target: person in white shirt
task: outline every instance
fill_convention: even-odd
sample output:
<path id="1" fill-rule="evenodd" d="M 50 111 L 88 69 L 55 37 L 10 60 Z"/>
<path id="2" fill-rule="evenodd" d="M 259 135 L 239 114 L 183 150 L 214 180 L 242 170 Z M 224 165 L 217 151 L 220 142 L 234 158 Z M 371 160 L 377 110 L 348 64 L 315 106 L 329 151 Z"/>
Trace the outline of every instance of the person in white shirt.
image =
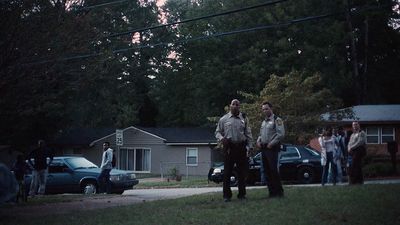
<path id="1" fill-rule="evenodd" d="M 103 147 L 102 162 L 100 168 L 101 168 L 101 172 L 98 178 L 99 189 L 99 193 L 103 193 L 105 192 L 110 195 L 111 191 L 110 172 L 111 172 L 112 166 L 113 151 L 110 147 L 110 143 L 109 142 L 105 142 L 103 143 Z"/>
<path id="2" fill-rule="evenodd" d="M 322 186 L 324 186 L 327 181 L 329 170 L 329 166 L 331 167 L 333 184 L 336 185 L 337 175 L 337 168 L 334 157 L 335 157 L 337 149 L 336 144 L 336 137 L 333 135 L 331 127 L 325 131 L 323 136 L 322 137 L 319 141 L 320 141 L 322 151 L 322 155 L 327 157 L 326 158 L 325 165 L 323 165 L 322 181 L 321 182 Z"/>

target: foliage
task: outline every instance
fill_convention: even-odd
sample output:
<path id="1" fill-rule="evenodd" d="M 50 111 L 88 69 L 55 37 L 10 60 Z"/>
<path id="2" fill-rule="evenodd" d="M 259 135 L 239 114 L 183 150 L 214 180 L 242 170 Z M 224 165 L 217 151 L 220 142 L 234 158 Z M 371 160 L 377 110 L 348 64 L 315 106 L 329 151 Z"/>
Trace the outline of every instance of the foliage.
<path id="1" fill-rule="evenodd" d="M 248 103 L 242 104 L 242 111 L 248 113 L 253 133 L 253 137 L 257 137 L 259 133 L 259 129 L 263 117 L 261 113 L 261 104 L 265 101 L 269 101 L 273 106 L 274 113 L 279 116 L 284 120 L 286 137 L 284 142 L 305 144 L 308 143 L 309 139 L 315 136 L 315 131 L 321 124 L 320 115 L 331 107 L 336 108 L 340 106 L 341 102 L 330 90 L 321 86 L 321 77 L 318 73 L 311 76 L 297 71 L 293 71 L 290 73 L 281 77 L 274 75 L 266 82 L 265 86 L 258 95 L 247 93 L 242 93 Z"/>
<path id="2" fill-rule="evenodd" d="M 365 177 L 369 178 L 390 176 L 394 175 L 393 167 L 391 163 L 385 162 L 387 163 L 381 162 L 377 162 L 379 163 L 371 163 L 363 166 L 363 173 Z"/>
<path id="3" fill-rule="evenodd" d="M 400 37 L 398 25 L 399 13 L 393 10 L 391 4 L 399 4 L 390 0 L 358 0 L 321 2 L 316 0 L 287 1 L 277 4 L 215 17 L 131 33 L 125 31 L 160 25 L 160 12 L 155 1 L 120 1 L 111 5 L 105 0 L 72 1 L 28 0 L 0 1 L 0 53 L 0 124 L 0 143 L 25 147 L 39 138 L 49 139 L 61 130 L 79 127 L 124 127 L 133 125 L 150 126 L 215 126 L 206 119 L 222 115 L 227 104 L 234 98 L 243 97 L 238 93 L 247 93 L 256 96 L 263 91 L 266 82 L 284 86 L 278 88 L 288 90 L 284 97 L 287 106 L 281 109 L 281 97 L 275 103 L 277 112 L 286 118 L 290 140 L 295 138 L 294 132 L 306 140 L 316 125 L 314 121 L 318 112 L 328 110 L 320 102 L 310 103 L 315 99 L 298 103 L 295 95 L 300 87 L 286 88 L 278 78 L 287 76 L 292 73 L 301 73 L 302 80 L 284 81 L 291 85 L 296 81 L 305 82 L 309 76 L 312 83 L 314 75 L 318 74 L 317 99 L 332 95 L 340 99 L 343 104 L 330 104 L 329 110 L 334 110 L 339 106 L 351 106 L 361 102 L 371 104 L 398 104 L 400 98 L 396 86 L 400 81 L 398 62 L 400 58 Z M 260 4 L 261 0 L 213 0 L 193 1 L 169 0 L 162 8 L 168 22 L 176 22 Z M 352 13 L 348 18 L 344 13 L 300 23 L 298 19 L 346 11 L 349 6 Z M 213 35 L 254 28 L 271 25 L 271 28 L 209 38 Z M 250 111 L 254 111 L 252 120 L 259 121 L 258 112 L 259 106 L 253 105 Z M 256 103 L 250 97 L 241 103 Z M 72 2 L 76 4 L 71 8 L 65 7 Z M 368 6 L 370 10 L 360 10 Z M 273 26 L 285 23 L 289 25 Z"/>

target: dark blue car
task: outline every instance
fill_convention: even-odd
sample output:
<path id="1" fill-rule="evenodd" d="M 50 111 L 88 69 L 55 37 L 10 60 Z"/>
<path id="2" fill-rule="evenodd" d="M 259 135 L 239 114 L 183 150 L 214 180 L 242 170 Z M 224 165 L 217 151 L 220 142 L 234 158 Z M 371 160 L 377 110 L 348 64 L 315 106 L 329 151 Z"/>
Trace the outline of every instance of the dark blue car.
<path id="1" fill-rule="evenodd" d="M 99 187 L 97 179 L 101 171 L 99 167 L 85 158 L 83 157 L 68 156 L 64 157 L 55 157 L 49 166 L 49 169 L 47 177 L 46 194 L 65 193 L 76 193 L 93 194 L 97 192 Z M 133 172 L 115 169 L 112 169 L 110 175 L 112 193 L 116 193 L 120 194 L 129 189 L 133 189 L 134 185 L 138 184 L 138 180 Z M 31 179 L 31 174 L 26 177 L 26 183 L 29 187 Z"/>
<path id="2" fill-rule="evenodd" d="M 321 156 L 319 152 L 306 146 L 296 145 L 286 145 L 286 151 L 280 151 L 279 167 L 279 171 L 282 181 L 287 181 L 287 182 L 308 184 L 309 183 L 315 183 L 320 181 L 322 172 L 321 160 Z M 253 185 L 260 182 L 260 169 L 261 153 L 257 153 L 254 157 L 249 157 L 249 169 L 247 179 L 247 184 Z M 223 178 L 224 167 L 223 163 L 210 169 L 208 179 L 217 183 L 222 182 Z M 233 186 L 237 185 L 237 175 L 236 168 L 234 168 L 231 178 L 231 185 Z"/>

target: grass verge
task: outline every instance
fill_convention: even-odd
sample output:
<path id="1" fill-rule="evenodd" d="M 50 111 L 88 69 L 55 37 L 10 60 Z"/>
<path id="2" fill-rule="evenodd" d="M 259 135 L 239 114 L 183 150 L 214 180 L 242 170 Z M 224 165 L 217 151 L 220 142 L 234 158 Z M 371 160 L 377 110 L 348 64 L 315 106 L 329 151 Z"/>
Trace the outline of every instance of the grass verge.
<path id="1" fill-rule="evenodd" d="M 400 184 L 391 184 L 379 185 L 342 186 L 314 187 L 285 187 L 285 199 L 268 199 L 265 189 L 248 190 L 248 200 L 243 202 L 236 199 L 229 203 L 223 203 L 221 193 L 204 194 L 172 200 L 167 200 L 148 202 L 127 206 L 104 209 L 76 212 L 60 215 L 25 218 L 15 218 L 11 214 L 1 220 L 2 225 L 15 224 L 30 224 L 34 225 L 45 224 L 66 224 L 70 225 L 95 224 L 101 225 L 118 224 L 124 225 L 133 224 L 159 225 L 164 224 L 216 224 L 221 225 L 228 224 L 232 225 L 283 224 L 356 224 L 400 224 L 400 219 L 398 199 L 400 199 Z"/>

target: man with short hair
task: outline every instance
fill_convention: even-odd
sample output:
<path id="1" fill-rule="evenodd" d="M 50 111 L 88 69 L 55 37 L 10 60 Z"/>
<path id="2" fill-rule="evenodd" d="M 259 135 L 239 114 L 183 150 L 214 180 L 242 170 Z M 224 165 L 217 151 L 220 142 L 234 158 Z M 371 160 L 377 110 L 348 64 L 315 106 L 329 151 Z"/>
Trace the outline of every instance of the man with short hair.
<path id="1" fill-rule="evenodd" d="M 262 158 L 263 162 L 264 170 L 268 179 L 267 184 L 270 198 L 277 197 L 283 197 L 284 193 L 279 173 L 278 167 L 280 146 L 285 134 L 284 124 L 282 119 L 274 115 L 272 108 L 272 104 L 269 102 L 264 102 L 261 108 L 265 118 L 262 122 L 260 130 L 260 135 L 257 140 L 257 147 L 261 149 Z"/>
<path id="2" fill-rule="evenodd" d="M 252 145 L 252 137 L 251 130 L 248 124 L 248 119 L 245 114 L 240 112 L 240 102 L 236 99 L 232 99 L 230 106 L 230 112 L 221 117 L 216 128 L 215 135 L 218 140 L 223 143 L 224 153 L 224 164 L 223 187 L 223 197 L 225 202 L 231 201 L 232 193 L 230 186 L 230 180 L 235 163 L 238 171 L 238 199 L 242 200 L 246 199 L 246 179 L 248 168 L 247 150 L 250 150 Z"/>
<path id="3" fill-rule="evenodd" d="M 105 192 L 110 195 L 111 191 L 110 172 L 111 172 L 112 166 L 113 151 L 110 147 L 110 143 L 109 142 L 105 142 L 103 143 L 103 147 L 102 162 L 100 168 L 101 168 L 101 172 L 98 178 L 99 189 L 99 193 L 103 193 Z"/>
<path id="4" fill-rule="evenodd" d="M 47 148 L 44 140 L 38 140 L 38 147 L 31 151 L 27 158 L 29 163 L 33 168 L 32 174 L 32 178 L 30 188 L 29 194 L 32 198 L 37 194 L 44 195 L 46 186 L 48 169 L 48 165 L 50 164 L 53 159 L 53 155 L 50 149 Z"/>
<path id="5" fill-rule="evenodd" d="M 366 155 L 366 136 L 365 132 L 360 129 L 360 124 L 356 121 L 355 120 L 352 124 L 353 132 L 350 138 L 348 145 L 348 152 L 351 157 L 352 155 L 352 162 L 350 166 L 349 181 L 350 184 L 363 184 L 362 162 L 362 158 Z"/>

